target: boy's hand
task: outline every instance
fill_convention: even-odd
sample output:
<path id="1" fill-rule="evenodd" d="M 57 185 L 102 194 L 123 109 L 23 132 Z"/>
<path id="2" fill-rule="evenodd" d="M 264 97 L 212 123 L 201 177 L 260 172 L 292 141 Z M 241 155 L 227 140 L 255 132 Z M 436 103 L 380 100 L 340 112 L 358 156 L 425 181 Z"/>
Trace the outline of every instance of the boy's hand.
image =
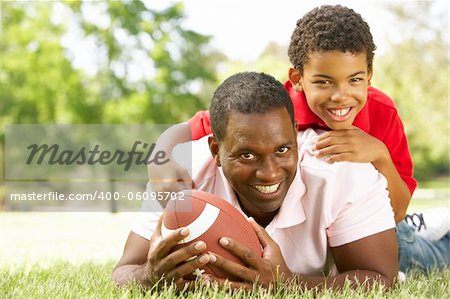
<path id="1" fill-rule="evenodd" d="M 267 234 L 267 232 L 252 219 L 250 221 L 257 234 L 263 249 L 263 257 L 259 257 L 251 250 L 245 246 L 229 238 L 222 238 L 219 243 L 225 248 L 243 261 L 248 267 L 235 263 L 216 254 L 210 254 L 210 264 L 223 270 L 241 279 L 243 282 L 236 282 L 218 278 L 209 275 L 205 276 L 206 280 L 218 282 L 221 285 L 228 285 L 234 288 L 243 288 L 248 290 L 252 290 L 252 284 L 256 282 L 266 288 L 271 284 L 276 282 L 278 278 L 286 280 L 293 277 L 285 262 L 278 244 Z"/>
<path id="2" fill-rule="evenodd" d="M 187 170 L 180 165 L 172 159 L 165 164 L 159 165 L 149 164 L 147 168 L 148 172 L 149 180 L 151 187 L 152 192 L 175 192 L 187 189 L 191 189 L 195 188 L 194 183 Z M 165 208 L 166 202 L 160 201 L 161 205 Z"/>
<path id="3" fill-rule="evenodd" d="M 388 150 L 382 141 L 368 134 L 356 127 L 351 126 L 351 129 L 330 131 L 319 136 L 313 148 L 314 154 L 317 157 L 321 158 L 325 157 L 325 160 L 330 163 L 342 161 L 357 162 L 368 162 L 375 163 L 390 157 Z"/>
<path id="4" fill-rule="evenodd" d="M 155 152 L 161 151 L 167 154 L 170 159 L 165 163 L 161 165 L 150 163 L 147 166 L 149 181 L 151 187 L 151 191 L 156 192 L 177 192 L 186 189 L 191 189 L 195 188 L 193 181 L 186 169 L 184 168 L 173 159 L 172 154 L 175 147 L 179 144 L 191 141 L 191 129 L 189 123 L 180 123 L 172 126 L 165 130 L 159 137 L 156 144 Z M 165 201 L 158 201 L 164 208 L 166 204 Z"/>

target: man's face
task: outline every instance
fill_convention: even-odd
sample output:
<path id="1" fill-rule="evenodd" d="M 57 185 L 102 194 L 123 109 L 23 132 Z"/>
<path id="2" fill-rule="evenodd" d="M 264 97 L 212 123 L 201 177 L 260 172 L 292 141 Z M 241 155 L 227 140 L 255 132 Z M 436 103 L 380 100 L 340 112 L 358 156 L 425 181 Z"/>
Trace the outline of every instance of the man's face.
<path id="1" fill-rule="evenodd" d="M 230 113 L 225 138 L 221 143 L 217 143 L 214 138 L 210 142 L 210 147 L 213 155 L 222 168 L 224 174 L 236 193 L 242 208 L 252 217 L 264 217 L 279 209 L 294 178 L 296 172 L 298 159 L 296 136 L 296 130 L 292 124 L 287 110 L 283 107 L 271 109 L 266 113 L 259 113 L 245 114 L 237 112 Z"/>
<path id="2" fill-rule="evenodd" d="M 309 60 L 304 66 L 303 74 L 299 77 L 299 81 L 307 99 L 308 105 L 312 111 L 324 121 L 329 128 L 334 129 L 346 129 L 351 126 L 357 114 L 361 111 L 367 100 L 367 90 L 372 73 L 367 71 L 367 64 L 366 55 L 362 53 L 354 54 L 348 52 L 332 51 L 325 52 L 314 52 L 308 55 Z"/>

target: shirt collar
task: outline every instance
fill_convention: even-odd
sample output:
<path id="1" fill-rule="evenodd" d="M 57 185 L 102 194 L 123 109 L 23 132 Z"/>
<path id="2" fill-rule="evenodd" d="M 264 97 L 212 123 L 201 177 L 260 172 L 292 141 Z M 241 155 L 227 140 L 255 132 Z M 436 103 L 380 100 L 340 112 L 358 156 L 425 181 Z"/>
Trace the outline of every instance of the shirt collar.
<path id="1" fill-rule="evenodd" d="M 302 180 L 300 170 L 298 165 L 296 174 L 277 215 L 275 216 L 273 220 L 269 225 L 275 228 L 285 228 L 297 225 L 305 221 L 306 219 L 305 213 L 301 201 L 306 190 L 305 186 Z"/>

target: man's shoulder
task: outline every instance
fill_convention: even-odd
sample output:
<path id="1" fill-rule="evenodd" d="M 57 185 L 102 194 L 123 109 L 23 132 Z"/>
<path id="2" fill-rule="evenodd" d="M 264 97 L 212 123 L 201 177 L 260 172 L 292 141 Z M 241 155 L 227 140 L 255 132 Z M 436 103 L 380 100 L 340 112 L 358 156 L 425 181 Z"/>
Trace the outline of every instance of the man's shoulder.
<path id="1" fill-rule="evenodd" d="M 371 163 L 341 162 L 329 163 L 322 159 L 315 157 L 310 149 L 316 136 L 321 134 L 325 131 L 308 129 L 303 132 L 299 132 L 299 152 L 300 168 L 302 173 L 303 179 L 321 181 L 320 185 L 324 188 L 330 189 L 337 194 L 355 195 L 362 194 L 375 186 L 380 184 L 387 187 L 387 183 L 385 179 L 376 169 Z"/>
<path id="2" fill-rule="evenodd" d="M 211 136 L 209 135 L 196 140 L 177 145 L 173 152 L 173 157 L 177 163 L 178 163 L 185 169 L 186 169 L 194 180 L 196 184 L 201 183 L 207 180 L 216 174 L 217 166 L 213 158 L 209 148 L 208 138 Z"/>

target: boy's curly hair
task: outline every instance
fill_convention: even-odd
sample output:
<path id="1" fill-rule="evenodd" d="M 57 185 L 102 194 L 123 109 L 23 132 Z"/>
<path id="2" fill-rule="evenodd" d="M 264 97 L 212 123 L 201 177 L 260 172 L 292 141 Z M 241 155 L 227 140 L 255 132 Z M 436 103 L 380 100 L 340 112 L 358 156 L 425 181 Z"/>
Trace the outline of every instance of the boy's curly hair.
<path id="1" fill-rule="evenodd" d="M 308 61 L 308 55 L 312 52 L 321 52 L 337 50 L 342 52 L 361 53 L 366 53 L 368 70 L 372 70 L 373 56 L 376 48 L 368 25 L 361 16 L 352 9 L 338 5 L 334 6 L 326 5 L 314 9 L 297 21 L 296 27 L 291 37 L 291 41 L 288 50 L 289 59 L 293 66 L 301 73 L 303 72 L 303 67 Z"/>

